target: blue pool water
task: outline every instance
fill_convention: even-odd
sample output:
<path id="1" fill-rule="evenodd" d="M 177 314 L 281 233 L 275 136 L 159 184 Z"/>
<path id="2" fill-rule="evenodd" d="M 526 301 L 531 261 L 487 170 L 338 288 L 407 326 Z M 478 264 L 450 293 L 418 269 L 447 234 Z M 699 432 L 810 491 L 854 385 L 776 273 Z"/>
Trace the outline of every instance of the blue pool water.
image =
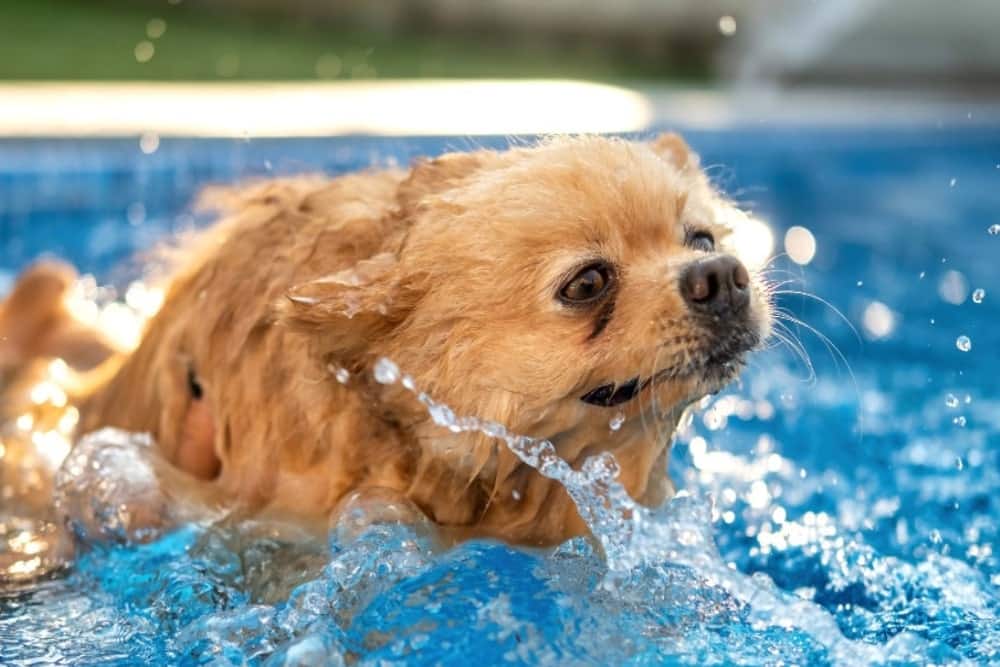
<path id="1" fill-rule="evenodd" d="M 144 546 L 83 545 L 69 574 L 0 592 L 0 664 L 469 664 L 654 664 L 995 663 L 1000 660 L 1000 557 L 996 552 L 1000 517 L 1000 236 L 987 230 L 1000 222 L 1000 129 L 942 127 L 865 130 L 760 129 L 689 133 L 718 185 L 773 225 L 779 251 L 787 228 L 805 227 L 816 241 L 815 257 L 804 267 L 779 257 L 775 279 L 820 296 L 845 315 L 852 330 L 831 307 L 797 294 L 782 294 L 778 304 L 829 338 L 835 352 L 805 327 L 796 328 L 813 369 L 784 345 L 757 355 L 740 384 L 712 398 L 678 437 L 669 468 L 685 494 L 649 519 L 675 528 L 673 543 L 609 584 L 603 561 L 583 539 L 544 553 L 479 542 L 440 552 L 414 529 L 381 525 L 350 541 L 334 534 L 329 543 L 299 542 L 274 526 L 250 522 L 222 527 L 189 526 Z M 142 154 L 135 140 L 88 142 L 0 142 L 0 287 L 43 252 L 67 258 L 105 283 L 123 286 L 142 272 L 135 254 L 196 223 L 187 204 L 203 183 L 314 170 L 338 172 L 472 145 L 466 140 L 342 139 L 287 141 L 163 141 L 153 155 Z M 967 335 L 972 348 L 959 350 L 958 337 Z"/>

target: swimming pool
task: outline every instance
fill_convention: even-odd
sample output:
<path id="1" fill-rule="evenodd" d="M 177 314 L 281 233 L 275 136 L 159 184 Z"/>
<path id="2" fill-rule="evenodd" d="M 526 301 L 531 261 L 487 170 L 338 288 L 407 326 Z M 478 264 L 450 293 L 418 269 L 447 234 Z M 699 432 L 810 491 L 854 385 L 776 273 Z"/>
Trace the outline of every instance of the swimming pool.
<path id="1" fill-rule="evenodd" d="M 829 306 L 799 294 L 782 294 L 779 304 L 829 338 L 829 345 L 803 325 L 797 331 L 811 363 L 782 346 L 757 355 L 740 384 L 708 400 L 678 438 L 670 471 L 685 495 L 648 519 L 677 540 L 608 584 L 604 563 L 582 539 L 543 553 L 478 542 L 437 553 L 419 532 L 383 525 L 350 542 L 300 543 L 258 522 L 223 528 L 188 527 L 147 545 L 85 548 L 70 574 L 0 594 L 0 664 L 338 664 L 353 663 L 743 664 L 989 662 L 1000 660 L 1000 562 L 996 553 L 1000 513 L 1000 289 L 999 276 L 1000 221 L 1000 127 L 861 129 L 747 129 L 686 133 L 720 187 L 772 224 L 779 249 L 789 227 L 793 258 L 778 259 L 787 290 L 813 292 L 843 313 L 856 332 Z M 473 145 L 464 139 L 342 139 L 221 141 L 163 139 L 149 155 L 134 141 L 0 141 L 0 288 L 38 254 L 54 253 L 120 288 L 142 273 L 134 255 L 170 233 L 198 224 L 187 205 L 203 183 L 320 169 L 332 173 Z"/>

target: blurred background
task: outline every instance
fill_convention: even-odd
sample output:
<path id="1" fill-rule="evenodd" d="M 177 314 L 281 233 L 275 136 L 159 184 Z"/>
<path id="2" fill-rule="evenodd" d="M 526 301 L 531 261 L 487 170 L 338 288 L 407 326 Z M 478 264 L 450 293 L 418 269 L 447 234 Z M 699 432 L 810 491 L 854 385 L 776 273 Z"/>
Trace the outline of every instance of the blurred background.
<path id="1" fill-rule="evenodd" d="M 957 4 L 923 0 L 844 0 L 837 2 L 702 0 L 552 0 L 132 0 L 5 0 L 0 7 L 0 25 L 5 26 L 0 51 L 0 76 L 6 79 L 167 80 L 317 80 L 440 77 L 575 77 L 608 81 L 706 83 L 735 77 L 758 76 L 784 82 L 834 82 L 982 86 L 998 83 L 1000 48 L 994 29 L 1000 24 L 1000 7 L 990 0 L 965 0 Z"/>
<path id="2" fill-rule="evenodd" d="M 924 118 L 935 102 L 991 100 L 1000 92 L 999 4 L 990 0 L 944 3 L 928 0 L 755 1 L 717 0 L 551 0 L 4 0 L 0 5 L 0 107 L 0 134 L 130 134 L 145 128 L 164 134 L 280 135 L 351 132 L 420 134 L 422 116 L 428 133 L 464 134 L 567 130 L 626 131 L 662 124 L 706 124 L 767 119 L 794 120 L 827 115 L 876 117 L 883 113 Z M 601 86 L 483 88 L 484 80 L 584 80 Z M 417 80 L 479 82 L 480 86 L 442 88 L 428 101 L 413 85 Z M 176 88 L 196 82 L 254 82 L 258 87 Z M 387 109 L 395 116 L 416 116 L 400 126 L 390 118 L 371 118 L 365 108 Z M 105 82 L 105 88 L 53 87 L 51 82 Z M 122 88 L 111 82 L 173 83 L 175 87 Z M 285 105 L 272 99 L 275 91 L 287 93 Z M 433 119 L 439 109 L 450 109 L 454 115 Z M 265 82 L 295 85 L 285 88 L 261 87 Z M 225 122 L 209 123 L 211 114 L 225 115 Z M 252 107 L 245 119 L 235 111 Z M 920 110 L 908 101 L 920 97 Z"/>

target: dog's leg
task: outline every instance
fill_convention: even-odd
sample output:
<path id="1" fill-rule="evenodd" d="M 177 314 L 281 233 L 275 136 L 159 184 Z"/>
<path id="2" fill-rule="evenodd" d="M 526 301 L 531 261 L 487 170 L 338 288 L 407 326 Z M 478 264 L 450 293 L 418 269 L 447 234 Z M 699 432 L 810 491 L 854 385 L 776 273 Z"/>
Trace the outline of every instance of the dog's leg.
<path id="1" fill-rule="evenodd" d="M 72 368 L 82 370 L 94 368 L 117 352 L 114 346 L 96 330 L 78 321 L 65 306 L 65 298 L 76 278 L 76 272 L 68 265 L 53 261 L 43 261 L 32 266 L 23 273 L 4 302 L 0 304 L 0 370 L 14 371 L 23 364 L 38 357 L 61 358 Z"/>
<path id="2" fill-rule="evenodd" d="M 83 436 L 56 475 L 54 496 L 58 510 L 79 537 L 89 542 L 146 542 L 182 523 L 217 520 L 227 511 L 224 496 L 214 484 L 194 478 L 164 459 L 157 446 L 148 435 L 128 433 L 114 429 L 105 429 Z"/>
<path id="3" fill-rule="evenodd" d="M 37 425 L 43 413 L 56 415 L 43 421 L 50 427 L 63 409 L 31 404 L 30 389 L 43 381 L 55 383 L 65 392 L 71 405 L 80 410 L 81 422 L 77 434 L 87 443 L 86 433 L 106 426 L 118 426 L 128 431 L 156 433 L 155 425 L 162 417 L 175 420 L 173 466 L 156 446 L 141 454 L 144 466 L 155 472 L 156 485 L 151 485 L 148 493 L 132 493 L 129 467 L 106 471 L 126 478 L 113 480 L 121 487 L 120 498 L 108 498 L 108 507 L 124 507 L 129 515 L 121 527 L 130 538 L 200 514 L 198 507 L 217 504 L 213 486 L 202 481 L 216 477 L 219 465 L 213 449 L 214 428 L 211 408 L 192 372 L 185 388 L 183 369 L 178 369 L 176 379 L 158 378 L 162 382 L 169 381 L 170 387 L 153 388 L 149 352 L 156 353 L 161 345 L 146 345 L 138 356 L 120 354 L 97 331 L 77 321 L 66 307 L 65 299 L 76 278 L 76 272 L 66 264 L 48 261 L 32 266 L 22 274 L 0 309 L 0 420 L 31 412 Z M 110 432 L 83 448 L 96 456 L 98 445 L 106 452 L 121 451 L 128 433 Z M 51 376 L 49 360 L 59 358 L 66 362 L 60 377 Z M 44 493 L 37 493 L 36 504 L 50 505 L 47 483 Z M 149 398 L 160 395 L 173 398 L 174 410 L 167 410 L 164 401 Z M 96 500 L 78 496 L 76 507 L 91 507 Z M 71 453 L 67 466 L 86 452 L 81 450 Z M 82 516 L 82 524 L 95 524 L 97 518 Z M 176 499 L 168 516 L 166 498 Z M 79 482 L 89 489 L 87 479 Z"/>

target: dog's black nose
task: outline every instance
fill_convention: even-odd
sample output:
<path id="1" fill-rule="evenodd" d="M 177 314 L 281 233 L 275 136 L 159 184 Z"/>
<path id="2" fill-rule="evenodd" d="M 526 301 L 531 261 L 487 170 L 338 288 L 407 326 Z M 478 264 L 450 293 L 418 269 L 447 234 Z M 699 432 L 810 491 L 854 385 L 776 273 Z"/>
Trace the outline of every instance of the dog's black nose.
<path id="1" fill-rule="evenodd" d="M 747 270 L 741 262 L 731 255 L 717 255 L 691 263 L 683 272 L 680 279 L 681 294 L 693 309 L 718 315 L 723 315 L 740 311 L 748 305 L 750 296 L 749 286 L 750 278 Z"/>

